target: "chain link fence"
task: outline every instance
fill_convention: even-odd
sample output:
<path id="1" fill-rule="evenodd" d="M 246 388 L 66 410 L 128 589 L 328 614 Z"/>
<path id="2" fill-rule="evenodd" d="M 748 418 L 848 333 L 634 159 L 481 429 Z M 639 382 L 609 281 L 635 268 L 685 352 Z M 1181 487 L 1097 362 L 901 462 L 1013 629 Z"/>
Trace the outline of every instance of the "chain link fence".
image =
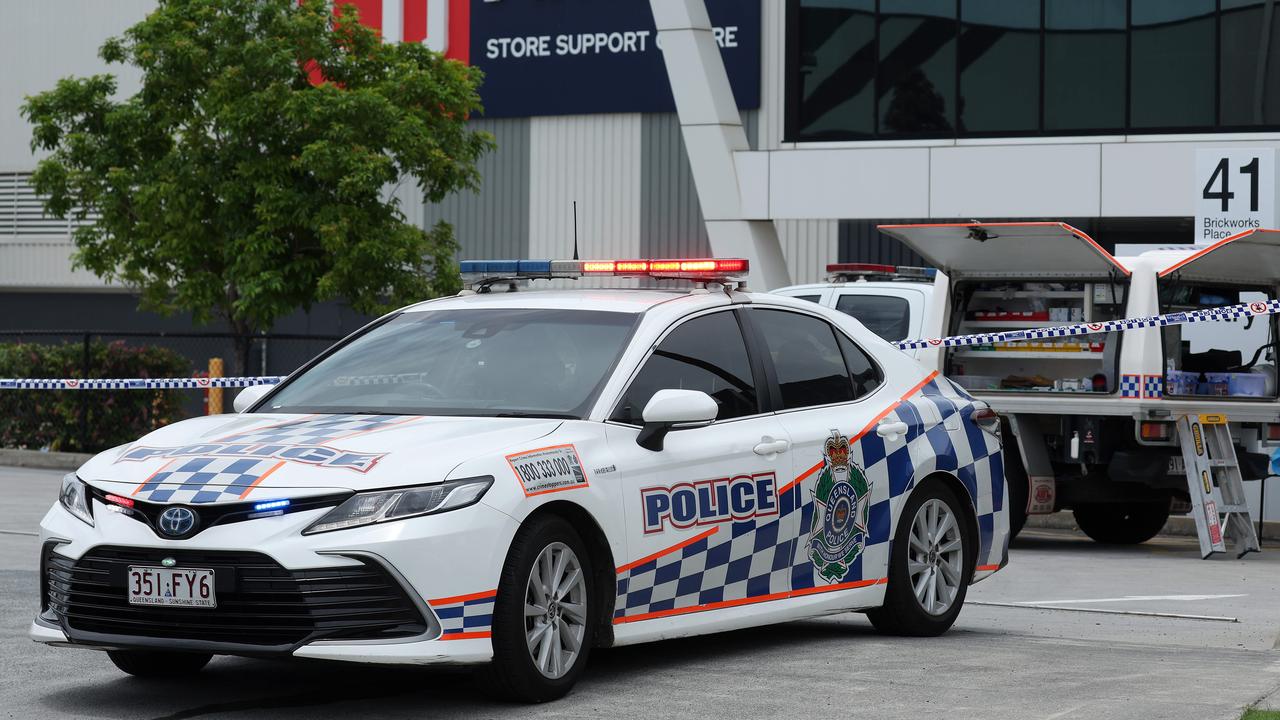
<path id="1" fill-rule="evenodd" d="M 337 341 L 341 336 L 274 334 L 253 336 L 244 357 L 237 358 L 235 338 L 229 333 L 124 332 L 61 330 L 0 331 L 0 378 L 32 378 L 207 377 L 212 369 L 217 375 L 287 375 Z M 209 412 L 211 392 L 215 412 L 220 398 L 223 412 L 229 412 L 236 390 L 191 390 L 0 390 L 0 447 L 86 452 L 96 452 L 126 442 L 163 425 Z"/>

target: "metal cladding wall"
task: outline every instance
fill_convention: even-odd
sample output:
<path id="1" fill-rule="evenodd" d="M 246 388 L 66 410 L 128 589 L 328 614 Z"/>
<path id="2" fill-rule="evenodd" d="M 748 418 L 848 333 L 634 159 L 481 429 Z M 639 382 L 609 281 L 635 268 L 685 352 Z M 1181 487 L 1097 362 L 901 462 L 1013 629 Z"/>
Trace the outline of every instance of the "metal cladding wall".
<path id="1" fill-rule="evenodd" d="M 711 255 L 710 246 L 678 120 L 673 113 L 642 115 L 642 139 L 643 149 L 641 167 L 642 188 L 640 222 L 640 257 L 698 257 Z"/>
<path id="2" fill-rule="evenodd" d="M 471 122 L 474 129 L 491 133 L 497 144 L 496 149 L 482 158 L 478 165 L 482 183 L 478 192 L 460 192 L 437 204 L 423 204 L 421 192 L 410 183 L 405 183 L 397 194 L 409 220 L 428 229 L 441 219 L 453 226 L 463 257 L 471 259 L 497 259 L 526 257 L 528 252 L 530 184 L 530 121 L 526 119 L 486 119 Z"/>

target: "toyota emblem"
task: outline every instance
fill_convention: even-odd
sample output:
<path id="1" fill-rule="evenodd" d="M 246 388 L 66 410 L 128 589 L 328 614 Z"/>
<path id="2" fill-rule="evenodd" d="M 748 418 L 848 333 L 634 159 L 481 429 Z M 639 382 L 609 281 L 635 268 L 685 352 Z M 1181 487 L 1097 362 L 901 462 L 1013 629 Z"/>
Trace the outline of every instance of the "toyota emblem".
<path id="1" fill-rule="evenodd" d="M 197 514 L 192 510 L 185 507 L 171 507 L 162 512 L 158 521 L 159 530 L 164 534 L 171 537 L 180 537 L 188 534 L 195 528 L 197 521 Z"/>

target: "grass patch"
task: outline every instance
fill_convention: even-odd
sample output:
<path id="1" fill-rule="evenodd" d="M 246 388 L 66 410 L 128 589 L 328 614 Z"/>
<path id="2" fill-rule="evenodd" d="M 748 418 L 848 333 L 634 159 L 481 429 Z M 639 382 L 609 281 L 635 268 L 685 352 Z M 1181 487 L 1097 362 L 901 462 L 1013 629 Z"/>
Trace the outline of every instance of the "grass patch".
<path id="1" fill-rule="evenodd" d="M 1280 720 L 1280 711 L 1263 710 L 1251 709 L 1246 710 L 1240 720 Z"/>

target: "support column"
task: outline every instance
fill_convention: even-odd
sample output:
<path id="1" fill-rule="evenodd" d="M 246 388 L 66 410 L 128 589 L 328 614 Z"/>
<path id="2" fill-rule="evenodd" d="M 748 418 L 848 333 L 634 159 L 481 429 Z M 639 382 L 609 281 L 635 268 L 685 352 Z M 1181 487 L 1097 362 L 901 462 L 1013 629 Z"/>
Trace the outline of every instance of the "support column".
<path id="1" fill-rule="evenodd" d="M 743 219 L 753 214 L 744 211 L 734 153 L 750 149 L 703 0 L 650 0 L 660 42 L 692 171 L 713 254 L 719 257 L 744 257 L 752 264 L 748 287 L 763 291 L 791 284 L 773 221 Z"/>

